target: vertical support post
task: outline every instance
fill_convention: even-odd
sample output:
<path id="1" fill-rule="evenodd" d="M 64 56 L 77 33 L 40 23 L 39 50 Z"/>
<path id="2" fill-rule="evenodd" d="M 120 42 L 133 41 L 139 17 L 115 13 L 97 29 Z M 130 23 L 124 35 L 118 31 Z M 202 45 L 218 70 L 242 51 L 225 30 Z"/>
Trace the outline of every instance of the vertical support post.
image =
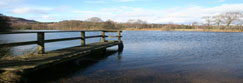
<path id="1" fill-rule="evenodd" d="M 118 31 L 118 43 L 119 41 L 118 47 L 118 51 L 121 52 L 123 51 L 124 46 L 122 41 L 121 40 L 121 31 Z"/>
<path id="2" fill-rule="evenodd" d="M 118 42 L 121 42 L 121 31 L 118 31 Z"/>
<path id="3" fill-rule="evenodd" d="M 82 31 L 81 34 L 81 45 L 84 46 L 85 46 L 85 31 Z"/>
<path id="4" fill-rule="evenodd" d="M 45 39 L 45 35 L 44 32 L 38 32 L 37 35 L 37 40 L 38 48 L 37 46 L 38 54 L 44 54 L 45 52 L 45 47 L 44 43 Z"/>
<path id="5" fill-rule="evenodd" d="M 101 42 L 105 42 L 105 31 L 102 31 L 101 34 L 102 38 L 101 36 Z"/>
<path id="6" fill-rule="evenodd" d="M 119 52 L 123 51 L 124 46 L 123 43 L 124 42 L 120 42 L 118 45 L 118 50 Z"/>

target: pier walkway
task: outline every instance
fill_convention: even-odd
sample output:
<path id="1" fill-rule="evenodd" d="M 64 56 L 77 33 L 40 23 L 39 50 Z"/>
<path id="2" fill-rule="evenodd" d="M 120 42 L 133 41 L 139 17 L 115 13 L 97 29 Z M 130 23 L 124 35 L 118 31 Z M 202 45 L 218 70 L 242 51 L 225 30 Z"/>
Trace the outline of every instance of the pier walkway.
<path id="1" fill-rule="evenodd" d="M 30 32 L 32 31 L 26 32 L 16 31 L 14 32 L 10 32 L 0 33 L 1 34 L 20 34 L 33 33 L 37 33 L 37 41 L 18 42 L 12 43 L 6 43 L 0 44 L 0 47 L 6 47 L 19 46 L 26 45 L 37 44 L 37 49 L 38 53 L 31 55 L 32 57 L 26 59 L 8 60 L 4 60 L 0 61 L 0 71 L 26 71 L 24 70 L 33 71 L 38 70 L 40 69 L 49 67 L 57 64 L 76 59 L 80 57 L 88 55 L 94 53 L 98 51 L 106 51 L 106 48 L 114 46 L 118 46 L 118 51 L 123 49 L 123 44 L 121 40 L 121 31 L 48 31 Z M 80 46 L 71 47 L 62 49 L 55 50 L 47 52 L 45 52 L 45 43 L 58 42 L 63 41 L 67 41 L 69 40 L 80 40 Z M 80 37 L 67 38 L 57 39 L 45 40 L 45 33 L 61 33 L 63 32 L 80 32 Z M 86 39 L 90 39 L 88 38 L 99 38 L 102 40 L 101 41 L 94 43 L 87 44 L 85 43 Z M 84 34 L 90 32 L 101 32 L 101 35 L 91 36 L 84 36 L 86 35 Z M 109 32 L 116 32 L 119 34 L 116 36 L 108 36 L 104 34 Z M 106 37 L 117 37 L 117 40 L 105 40 Z"/>

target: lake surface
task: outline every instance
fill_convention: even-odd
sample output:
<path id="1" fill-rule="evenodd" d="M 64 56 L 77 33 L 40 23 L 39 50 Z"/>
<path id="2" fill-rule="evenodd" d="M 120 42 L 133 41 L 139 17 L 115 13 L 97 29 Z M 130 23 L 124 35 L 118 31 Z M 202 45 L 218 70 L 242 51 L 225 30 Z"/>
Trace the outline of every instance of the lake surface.
<path id="1" fill-rule="evenodd" d="M 72 73 L 67 74 L 54 80 L 46 80 L 45 82 L 57 83 L 61 82 L 70 83 L 76 83 L 80 82 L 87 83 L 186 83 L 232 83 L 243 83 L 243 33 L 239 33 L 207 32 L 187 32 L 165 31 L 125 31 L 121 34 L 123 35 L 124 49 L 121 53 L 115 52 L 101 59 L 88 58 L 80 60 L 80 66 L 76 66 L 73 68 L 81 67 L 83 62 L 95 61 L 96 62 L 81 69 L 72 70 Z M 2 35 L 0 40 L 7 42 L 28 40 L 36 40 L 36 34 L 26 34 L 24 35 Z M 47 51 L 78 45 L 80 44 L 80 40 L 75 40 L 66 42 L 52 43 L 46 44 Z M 80 33 L 55 33 L 51 34 L 47 34 L 47 39 L 59 38 L 68 37 L 75 37 L 80 36 Z M 35 49 L 35 45 L 26 46 L 16 47 L 12 50 L 12 54 L 16 54 L 23 53 L 32 49 Z M 99 41 L 101 39 L 88 39 L 88 43 Z M 108 51 L 113 51 L 117 49 L 117 47 L 113 47 L 108 49 Z M 87 33 L 88 35 L 99 34 L 101 33 Z M 8 39 L 12 38 L 17 40 L 8 40 L 4 39 L 4 37 Z"/>

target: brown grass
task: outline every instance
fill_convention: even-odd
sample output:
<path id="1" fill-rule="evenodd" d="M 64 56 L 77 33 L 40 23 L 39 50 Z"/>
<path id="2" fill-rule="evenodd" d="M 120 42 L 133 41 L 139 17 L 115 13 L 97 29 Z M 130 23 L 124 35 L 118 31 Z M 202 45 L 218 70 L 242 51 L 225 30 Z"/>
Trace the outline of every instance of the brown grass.
<path id="1" fill-rule="evenodd" d="M 30 52 L 26 54 L 17 56 L 5 55 L 4 57 L 0 58 L 0 61 L 13 60 L 23 60 L 32 58 L 37 57 L 38 57 L 35 53 L 35 51 L 31 51 L 33 52 Z"/>

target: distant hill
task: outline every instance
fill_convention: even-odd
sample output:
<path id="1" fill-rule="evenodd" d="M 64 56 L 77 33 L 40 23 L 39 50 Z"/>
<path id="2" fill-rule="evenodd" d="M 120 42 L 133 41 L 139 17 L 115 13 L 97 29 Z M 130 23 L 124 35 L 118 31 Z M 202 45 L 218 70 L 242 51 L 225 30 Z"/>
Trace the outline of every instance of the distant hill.
<path id="1" fill-rule="evenodd" d="M 38 21 L 25 19 L 23 18 L 13 17 L 9 17 L 10 23 L 22 23 L 29 24 L 36 23 L 40 23 Z"/>

